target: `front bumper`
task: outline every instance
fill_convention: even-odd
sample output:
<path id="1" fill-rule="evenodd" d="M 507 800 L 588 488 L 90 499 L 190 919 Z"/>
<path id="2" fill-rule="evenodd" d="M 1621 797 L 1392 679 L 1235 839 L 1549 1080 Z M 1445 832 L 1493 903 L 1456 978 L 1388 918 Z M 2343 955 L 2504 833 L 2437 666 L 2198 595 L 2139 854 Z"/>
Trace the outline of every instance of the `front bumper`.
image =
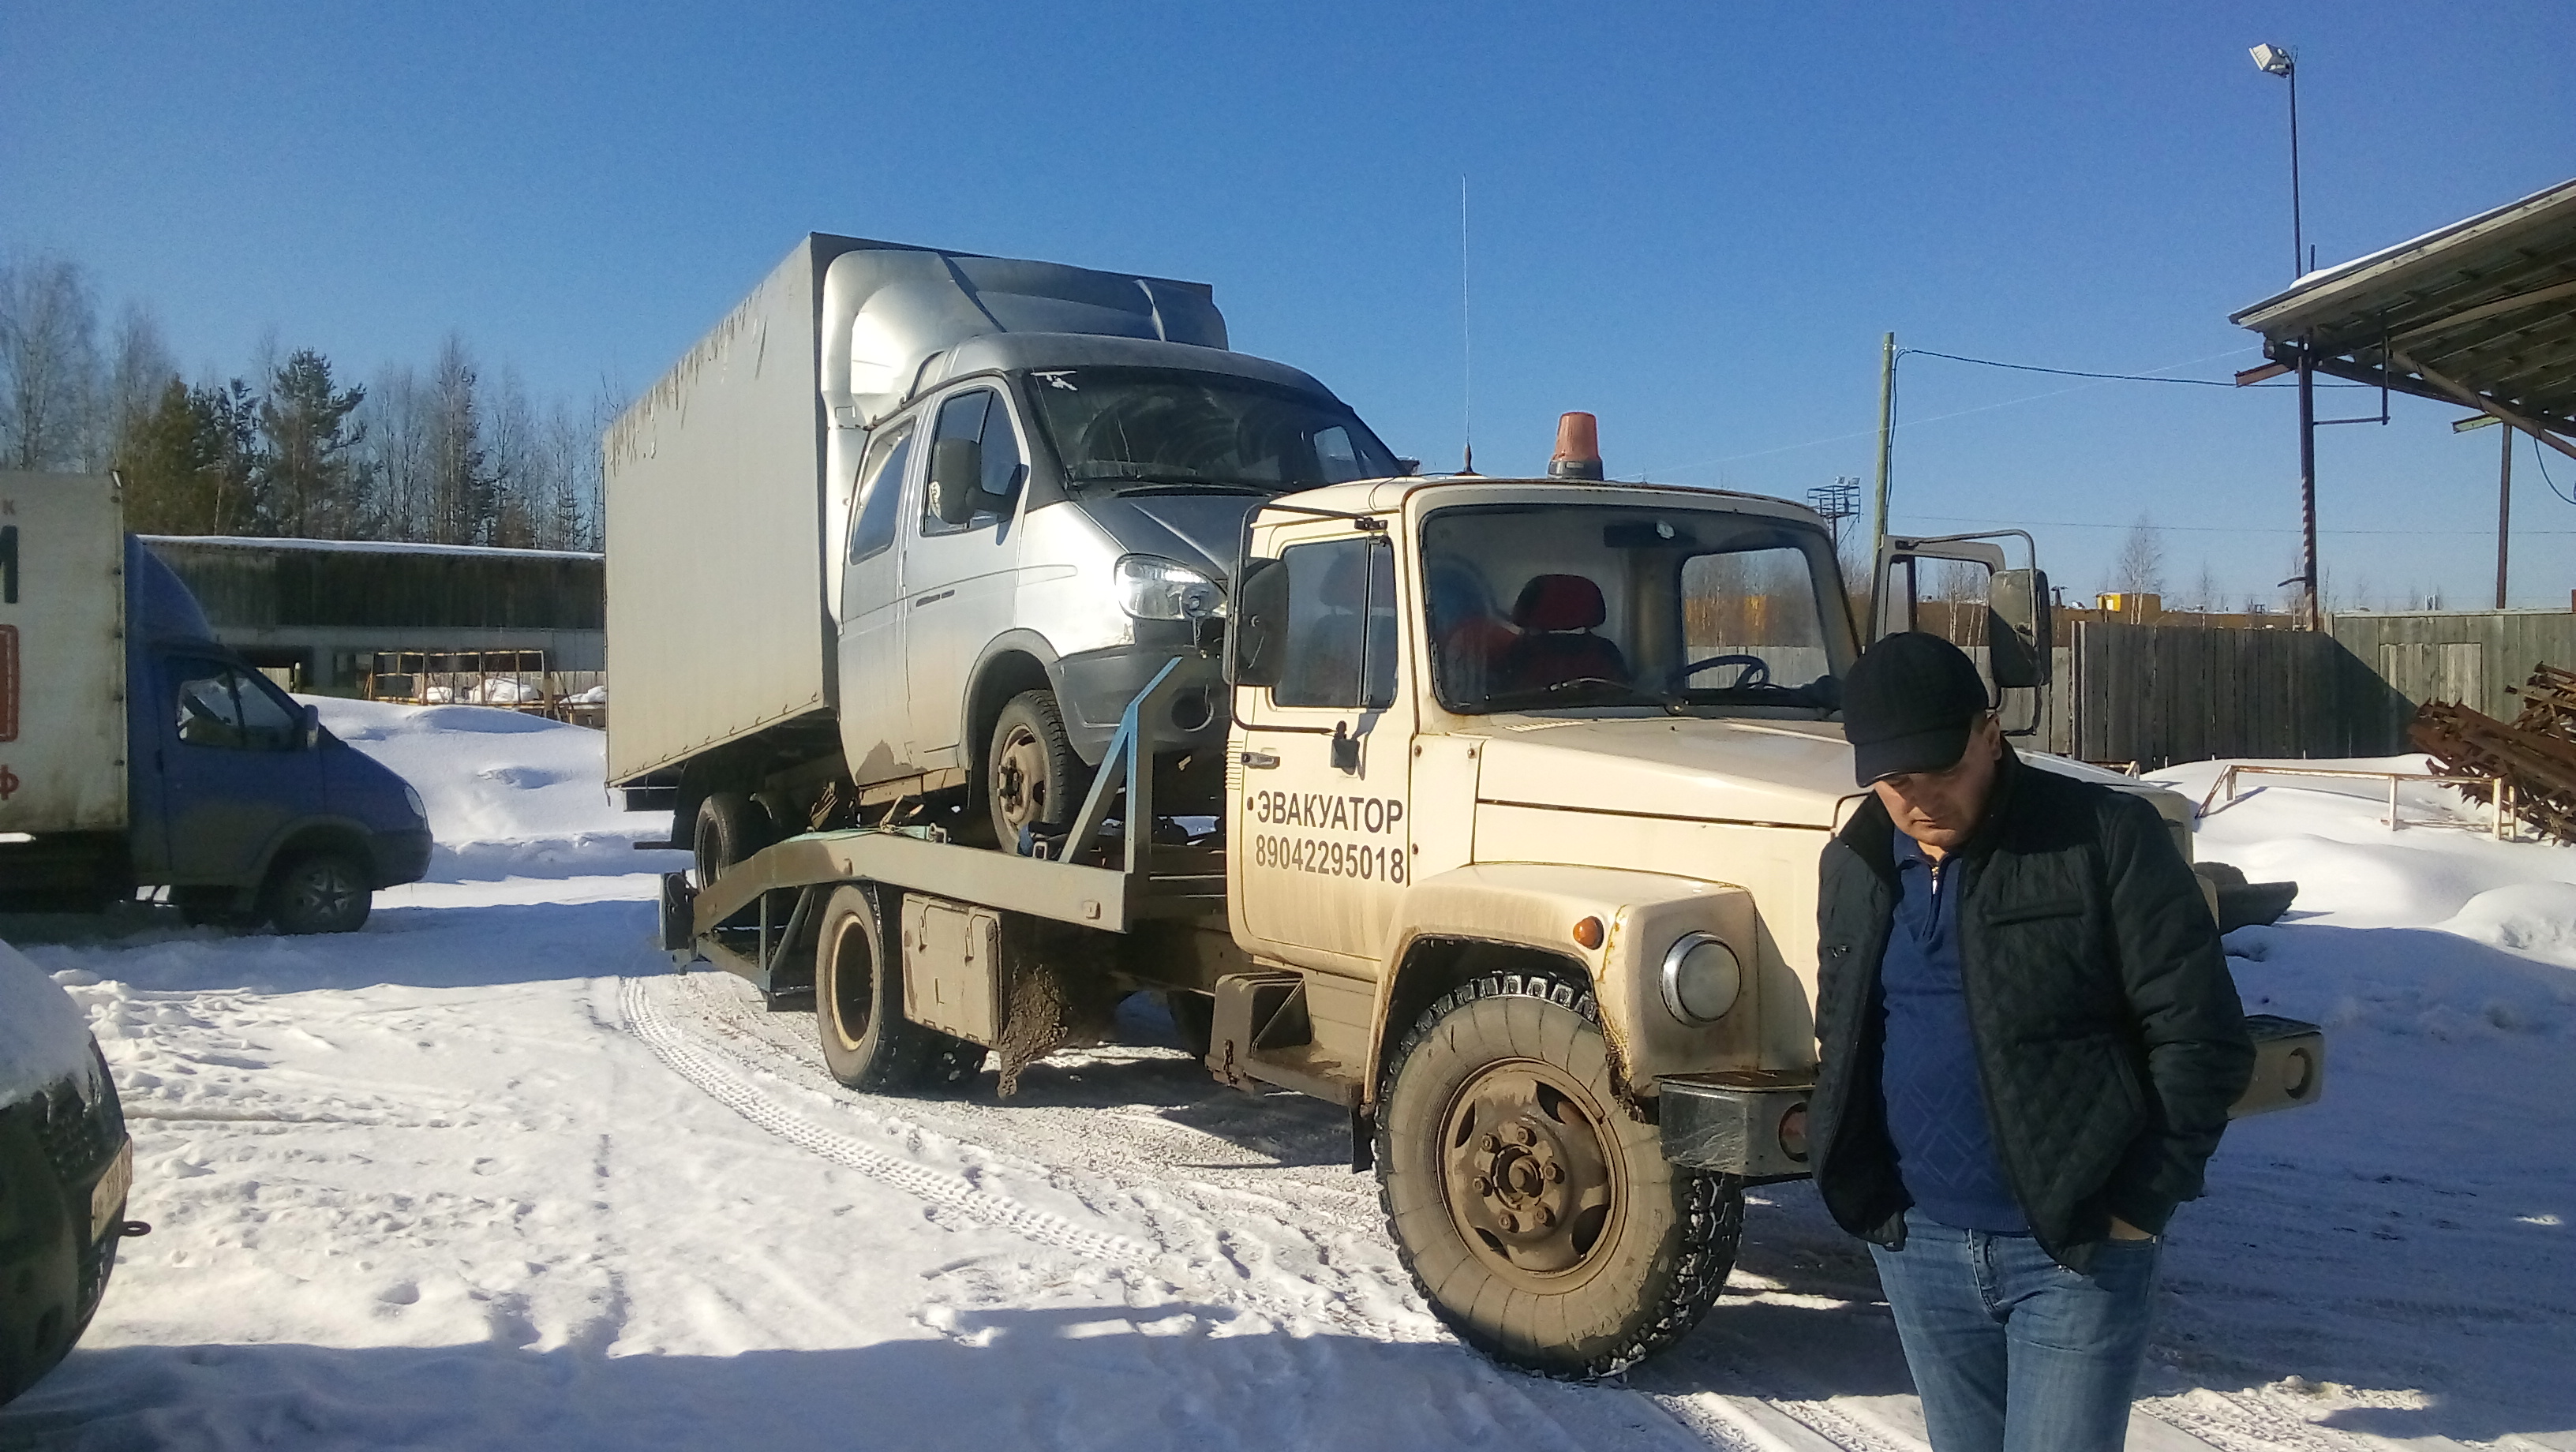
<path id="1" fill-rule="evenodd" d="M 1694 1170 L 1735 1175 L 1756 1183 L 1801 1178 L 1809 1174 L 1806 1116 L 1813 1085 L 1812 1073 L 1743 1071 L 1665 1076 L 1657 1080 L 1658 1114 L 1665 1157 L 1673 1164 Z"/>
<path id="2" fill-rule="evenodd" d="M 433 840 L 430 828 L 425 825 L 415 829 L 377 832 L 371 835 L 370 846 L 376 873 L 375 887 L 384 887 L 418 881 L 426 875 L 432 855 Z"/>
<path id="3" fill-rule="evenodd" d="M 1216 661 L 1199 656 L 1186 646 L 1165 643 L 1120 646 L 1062 657 L 1051 672 L 1069 743 L 1087 764 L 1098 764 L 1127 707 L 1170 661 L 1180 657 L 1185 686 L 1174 699 L 1173 719 L 1150 723 L 1157 751 L 1212 749 L 1223 744 L 1229 725 L 1227 698 Z"/>

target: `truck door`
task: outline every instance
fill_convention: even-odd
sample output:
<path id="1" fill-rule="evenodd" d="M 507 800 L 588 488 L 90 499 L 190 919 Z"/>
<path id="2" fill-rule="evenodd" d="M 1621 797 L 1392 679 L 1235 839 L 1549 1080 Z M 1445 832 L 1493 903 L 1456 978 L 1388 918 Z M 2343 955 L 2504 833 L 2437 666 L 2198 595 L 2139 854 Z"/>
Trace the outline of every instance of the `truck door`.
<path id="1" fill-rule="evenodd" d="M 160 785 L 160 822 L 171 881 L 183 884 L 249 885 L 260 867 L 263 850 L 294 820 L 325 810 L 320 753 L 307 749 L 301 711 L 254 669 L 214 659 L 172 655 L 163 662 L 156 758 Z"/>
<path id="2" fill-rule="evenodd" d="M 985 645 L 1011 627 L 1020 533 L 1012 516 L 1026 473 L 1022 448 L 1007 400 L 993 387 L 978 386 L 950 395 L 937 407 L 920 506 L 911 511 L 904 548 L 905 670 L 909 682 L 911 737 L 926 764 L 935 764 L 940 751 L 959 750 L 954 765 L 974 767 L 961 743 L 966 677 Z"/>
<path id="3" fill-rule="evenodd" d="M 910 418 L 880 427 L 870 439 L 860 468 L 860 484 L 844 561 L 838 680 L 838 715 L 846 759 L 858 787 L 910 775 L 908 687 L 903 667 L 901 627 L 905 602 L 896 542 L 903 520 L 916 426 Z"/>
<path id="4" fill-rule="evenodd" d="M 1240 789 L 1229 804 L 1229 855 L 1242 928 L 1292 961 L 1347 973 L 1372 974 L 1385 951 L 1398 900 L 1411 876 L 1409 785 L 1414 718 L 1409 696 L 1399 689 L 1399 611 L 1394 552 L 1383 531 L 1358 530 L 1350 520 L 1284 530 L 1274 538 L 1287 582 L 1286 625 L 1274 685 L 1237 692 Z"/>

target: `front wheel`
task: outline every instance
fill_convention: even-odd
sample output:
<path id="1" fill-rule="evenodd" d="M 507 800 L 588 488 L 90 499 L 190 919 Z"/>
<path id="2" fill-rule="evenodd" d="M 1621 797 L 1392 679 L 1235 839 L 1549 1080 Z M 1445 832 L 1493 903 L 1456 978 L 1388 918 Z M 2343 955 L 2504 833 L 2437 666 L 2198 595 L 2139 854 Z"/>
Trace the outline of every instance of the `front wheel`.
<path id="1" fill-rule="evenodd" d="M 265 915 L 280 933 L 293 935 L 352 932 L 362 927 L 371 911 L 372 890 L 363 866 L 351 854 L 333 849 L 303 854 L 281 865 L 272 875 L 265 892 Z"/>
<path id="2" fill-rule="evenodd" d="M 1431 1308 L 1463 1340 L 1501 1361 L 1554 1377 L 1609 1375 L 1674 1343 L 1713 1305 L 1732 1266 L 1741 1228 L 1741 1180 L 1683 1170 L 1663 1158 L 1658 1130 L 1633 1118 L 1616 1096 L 1597 1010 L 1588 988 L 1570 974 L 1490 974 L 1453 990 L 1426 1010 L 1393 1058 L 1381 1087 L 1376 1155 L 1382 1204 L 1401 1257 Z"/>
<path id="3" fill-rule="evenodd" d="M 1069 741 L 1054 693 L 1038 689 L 1014 696 L 999 713 L 989 748 L 985 782 L 987 805 L 996 843 L 1004 852 L 1022 852 L 1023 833 L 1058 833 L 1071 824 L 1088 773 Z"/>
<path id="4" fill-rule="evenodd" d="M 835 889 L 827 902 L 817 936 L 814 992 L 820 1044 L 828 1073 L 843 1086 L 875 1094 L 960 1083 L 980 1071 L 987 1050 L 912 1022 L 905 1017 L 900 961 L 886 951 L 886 917 L 880 914 L 875 890 L 849 884 Z"/>

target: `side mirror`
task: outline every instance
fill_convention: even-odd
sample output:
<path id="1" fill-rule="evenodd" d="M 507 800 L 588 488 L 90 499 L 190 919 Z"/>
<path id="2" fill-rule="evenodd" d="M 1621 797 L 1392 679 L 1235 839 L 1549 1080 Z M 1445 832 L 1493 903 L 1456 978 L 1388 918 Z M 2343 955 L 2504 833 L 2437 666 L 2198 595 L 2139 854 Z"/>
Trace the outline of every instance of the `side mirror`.
<path id="1" fill-rule="evenodd" d="M 1262 687 L 1276 685 L 1281 677 L 1289 614 L 1289 572 L 1283 559 L 1246 559 L 1236 578 L 1226 665 L 1229 685 Z"/>
<path id="2" fill-rule="evenodd" d="M 301 708 L 301 727 L 299 735 L 302 749 L 311 750 L 319 746 L 322 736 L 322 727 L 320 722 L 318 708 L 308 704 Z"/>
<path id="3" fill-rule="evenodd" d="M 1988 639 L 1991 676 L 1998 689 L 2035 688 L 2050 681 L 2053 623 L 2051 591 L 2044 572 L 2034 568 L 1996 572 L 1990 579 L 1988 601 Z"/>
<path id="4" fill-rule="evenodd" d="M 932 513 L 949 525 L 963 525 L 974 517 L 982 498 L 982 448 L 977 441 L 959 438 L 938 439 L 932 453 L 930 487 Z"/>

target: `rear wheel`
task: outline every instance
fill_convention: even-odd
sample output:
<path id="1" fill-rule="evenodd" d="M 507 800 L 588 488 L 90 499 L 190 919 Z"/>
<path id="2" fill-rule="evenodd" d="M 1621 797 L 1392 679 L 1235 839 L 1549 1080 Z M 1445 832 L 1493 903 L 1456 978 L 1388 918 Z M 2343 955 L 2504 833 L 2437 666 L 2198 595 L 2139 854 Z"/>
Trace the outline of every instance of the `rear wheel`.
<path id="1" fill-rule="evenodd" d="M 987 755 L 986 802 L 997 845 L 1006 852 L 1020 852 L 1023 831 L 1060 832 L 1069 825 L 1080 801 L 1087 770 L 1070 744 L 1055 697 L 1047 690 L 1022 692 L 1006 704 L 998 717 Z"/>
<path id="2" fill-rule="evenodd" d="M 851 885 L 834 889 L 821 920 L 816 948 L 814 993 L 820 1043 L 827 1069 L 839 1084 L 866 1092 L 885 1093 L 963 1082 L 981 1069 L 987 1050 L 906 1020 L 900 966 L 886 951 L 885 920 L 878 911 L 877 890 Z"/>
<path id="3" fill-rule="evenodd" d="M 1382 1204 L 1401 1257 L 1435 1313 L 1463 1339 L 1499 1360 L 1551 1376 L 1592 1377 L 1613 1373 L 1678 1341 L 1714 1303 L 1732 1265 L 1741 1226 L 1741 1180 L 1689 1172 L 1665 1161 L 1656 1127 L 1638 1122 L 1617 1099 L 1595 1002 L 1580 980 L 1543 973 L 1490 974 L 1450 992 L 1427 1009 L 1394 1056 L 1381 1088 L 1377 1152 Z"/>
<path id="4" fill-rule="evenodd" d="M 263 893 L 263 914 L 280 933 L 293 935 L 352 932 L 363 926 L 371 910 L 372 890 L 365 868 L 354 855 L 342 850 L 328 849 L 300 854 L 274 869 Z"/>
<path id="5" fill-rule="evenodd" d="M 699 805 L 692 832 L 693 866 L 692 885 L 702 891 L 723 871 L 755 854 L 770 843 L 772 826 L 768 810 L 745 793 L 727 791 L 708 794 Z"/>

